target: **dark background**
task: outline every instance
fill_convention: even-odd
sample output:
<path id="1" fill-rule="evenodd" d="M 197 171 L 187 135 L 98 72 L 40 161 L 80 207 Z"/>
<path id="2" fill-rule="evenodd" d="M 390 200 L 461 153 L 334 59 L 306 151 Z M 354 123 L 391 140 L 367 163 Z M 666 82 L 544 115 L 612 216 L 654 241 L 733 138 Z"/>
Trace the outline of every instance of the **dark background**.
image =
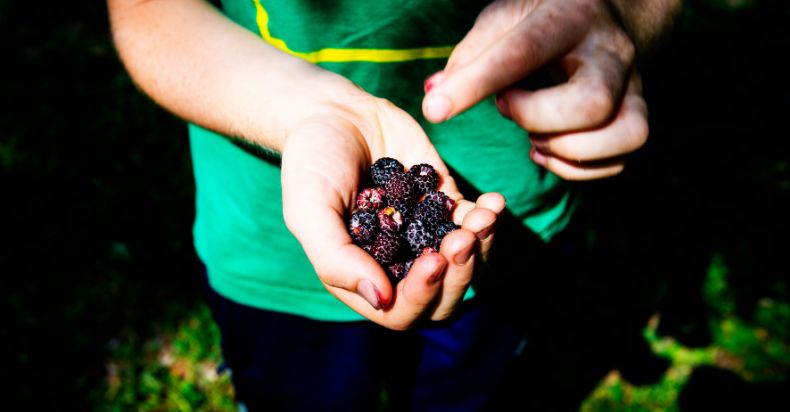
<path id="1" fill-rule="evenodd" d="M 184 124 L 158 108 L 136 90 L 120 64 L 112 46 L 103 2 L 41 2 L 0 1 L 0 54 L 3 66 L 0 94 L 8 106 L 0 112 L 0 357 L 4 403 L 35 409 L 45 407 L 96 409 L 103 401 L 107 358 L 120 342 L 142 342 L 162 325 L 200 304 L 201 280 L 191 241 L 194 190 Z M 557 301 L 538 329 L 550 338 L 536 340 L 534 346 L 543 356 L 529 382 L 560 403 L 578 404 L 608 370 L 618 367 L 629 380 L 642 384 L 655 381 L 667 363 L 651 354 L 639 331 L 652 313 L 661 313 L 660 334 L 672 336 L 691 348 L 710 345 L 709 308 L 703 301 L 702 286 L 713 254 L 721 254 L 726 263 L 739 317 L 750 319 L 760 298 L 790 303 L 790 154 L 787 127 L 790 92 L 788 69 L 780 61 L 790 49 L 790 7 L 779 1 L 696 1 L 688 1 L 672 38 L 641 67 L 651 119 L 651 137 L 646 147 L 631 158 L 625 173 L 613 179 L 579 185 L 587 200 L 575 229 L 585 241 L 575 275 L 551 284 Z M 774 365 L 780 372 L 768 386 L 713 368 L 699 370 L 685 388 L 680 402 L 688 410 L 698 410 L 717 398 L 724 405 L 759 405 L 767 399 L 788 403 L 779 390 L 786 390 L 787 365 Z M 778 319 L 767 331 L 789 343 L 787 319 Z M 543 405 L 552 403 L 544 399 L 529 401 Z"/>

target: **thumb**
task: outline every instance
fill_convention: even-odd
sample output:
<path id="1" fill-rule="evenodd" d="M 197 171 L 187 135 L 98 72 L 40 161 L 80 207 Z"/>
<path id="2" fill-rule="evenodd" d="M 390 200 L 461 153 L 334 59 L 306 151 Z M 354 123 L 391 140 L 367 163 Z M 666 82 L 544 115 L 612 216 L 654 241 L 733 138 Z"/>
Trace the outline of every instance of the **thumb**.
<path id="1" fill-rule="evenodd" d="M 321 248 L 315 253 L 311 253 L 311 260 L 321 280 L 330 292 L 339 297 L 337 293 L 339 289 L 354 293 L 364 299 L 373 309 L 377 310 L 388 307 L 392 299 L 393 291 L 389 280 L 382 267 L 365 251 L 353 244 L 349 243 L 332 248 Z"/>
<path id="2" fill-rule="evenodd" d="M 285 213 L 286 223 L 299 242 L 323 284 L 333 295 L 338 296 L 338 290 L 341 289 L 358 295 L 368 302 L 376 310 L 387 307 L 392 299 L 393 293 L 388 277 L 381 266 L 365 251 L 353 243 L 347 231 L 342 212 L 328 208 L 310 208 L 308 213 L 300 213 L 300 209 L 292 208 Z M 293 197 L 300 196 L 294 193 Z"/>
<path id="3" fill-rule="evenodd" d="M 451 64 L 439 75 L 434 75 L 426 85 L 427 93 L 423 101 L 422 110 L 427 120 L 436 123 L 442 122 L 468 109 L 484 98 L 514 84 L 570 48 L 581 39 L 585 31 L 584 25 L 560 24 L 547 10 L 537 9 L 510 30 L 501 34 L 498 38 L 489 43 L 478 43 L 476 47 L 483 49 L 478 54 L 470 50 L 476 45 L 467 44 L 467 38 L 475 39 L 479 36 L 469 36 L 456 48 L 464 55 L 459 58 L 450 57 Z M 488 18 L 476 25 L 473 30 L 483 32 L 485 28 L 477 27 L 483 24 L 497 24 L 497 19 Z"/>

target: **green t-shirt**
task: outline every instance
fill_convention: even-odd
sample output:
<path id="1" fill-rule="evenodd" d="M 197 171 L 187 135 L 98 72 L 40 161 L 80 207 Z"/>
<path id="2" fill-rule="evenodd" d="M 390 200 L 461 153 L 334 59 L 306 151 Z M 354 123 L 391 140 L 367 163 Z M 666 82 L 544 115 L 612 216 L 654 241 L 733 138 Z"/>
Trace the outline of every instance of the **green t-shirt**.
<path id="1" fill-rule="evenodd" d="M 345 76 L 372 94 L 392 101 L 419 121 L 444 160 L 456 174 L 481 192 L 500 192 L 507 198 L 507 210 L 528 228 L 546 240 L 565 226 L 573 208 L 572 194 L 559 178 L 533 164 L 528 157 L 530 147 L 526 132 L 499 114 L 492 99 L 488 99 L 442 125 L 425 122 L 421 114 L 422 84 L 427 76 L 443 68 L 452 46 L 460 41 L 486 2 L 412 1 L 379 0 L 374 2 L 347 1 L 323 2 L 304 0 L 224 0 L 224 11 L 230 18 L 278 48 Z M 360 320 L 360 316 L 329 294 L 321 284 L 300 245 L 287 229 L 283 220 L 279 165 L 276 161 L 259 156 L 218 134 L 190 124 L 190 137 L 197 191 L 194 236 L 197 253 L 206 265 L 211 286 L 220 294 L 245 305 L 330 321 Z"/>

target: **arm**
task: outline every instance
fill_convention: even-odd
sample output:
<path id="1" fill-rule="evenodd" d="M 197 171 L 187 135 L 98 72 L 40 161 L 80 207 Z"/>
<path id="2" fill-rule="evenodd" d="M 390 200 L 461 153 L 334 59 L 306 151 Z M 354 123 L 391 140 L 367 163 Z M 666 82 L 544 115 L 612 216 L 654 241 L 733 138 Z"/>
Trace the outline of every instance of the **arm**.
<path id="1" fill-rule="evenodd" d="M 682 6 L 682 0 L 609 0 L 625 29 L 629 34 L 636 47 L 639 54 L 648 53 L 657 46 L 660 40 L 670 29 Z"/>
<path id="2" fill-rule="evenodd" d="M 668 25 L 677 9 L 678 0 L 614 1 L 613 5 L 603 0 L 500 0 L 491 4 L 482 12 L 471 30 L 453 52 L 445 69 L 427 80 L 423 111 L 428 120 L 435 122 L 444 121 L 462 112 L 486 97 L 497 93 L 497 106 L 502 114 L 531 132 L 532 149 L 530 156 L 533 161 L 566 179 L 583 180 L 612 176 L 623 171 L 626 156 L 645 144 L 648 134 L 647 109 L 642 95 L 640 78 L 633 64 L 638 48 L 653 42 Z M 516 84 L 542 67 L 550 67 L 563 79 L 556 86 L 525 91 Z M 626 26 L 637 38 L 635 42 L 617 20 L 623 20 Z"/>
<path id="3" fill-rule="evenodd" d="M 226 18 L 210 4 L 197 0 L 109 0 L 108 4 L 115 43 L 121 58 L 133 79 L 142 90 L 162 106 L 182 118 L 226 135 L 241 138 L 276 151 L 282 151 L 288 129 L 298 124 L 300 118 L 312 116 L 340 104 L 343 100 L 365 99 L 364 95 L 346 79 L 275 49 L 250 32 Z"/>
<path id="4" fill-rule="evenodd" d="M 283 210 L 286 224 L 299 241 L 328 291 L 366 318 L 393 329 L 407 329 L 419 318 L 445 319 L 461 299 L 472 277 L 475 260 L 486 255 L 491 243 L 490 230 L 505 205 L 500 194 L 483 194 L 476 203 L 460 200 L 453 219 L 463 227 L 444 238 L 441 254 L 433 252 L 418 259 L 405 279 L 393 290 L 382 267 L 350 240 L 344 219 L 353 207 L 357 189 L 373 159 L 386 156 L 397 158 L 407 165 L 430 162 L 442 177 L 441 189 L 456 200 L 462 197 L 437 152 L 415 120 L 389 102 L 369 95 L 344 78 L 279 51 L 232 22 L 202 0 L 108 0 L 114 38 L 121 57 L 136 83 L 160 105 L 185 119 L 227 135 L 238 137 L 282 153 Z"/>

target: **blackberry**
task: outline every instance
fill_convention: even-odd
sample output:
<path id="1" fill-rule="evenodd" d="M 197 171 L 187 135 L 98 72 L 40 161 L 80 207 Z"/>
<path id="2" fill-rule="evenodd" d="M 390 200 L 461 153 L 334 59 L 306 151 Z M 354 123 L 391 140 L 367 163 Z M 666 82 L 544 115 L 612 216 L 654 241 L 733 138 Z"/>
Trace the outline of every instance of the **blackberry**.
<path id="1" fill-rule="evenodd" d="M 435 248 L 436 246 L 437 251 L 441 245 L 441 243 L 445 236 L 456 229 L 461 227 L 452 222 L 444 222 L 439 225 L 436 232 L 436 243 Z"/>
<path id="2" fill-rule="evenodd" d="M 404 174 L 404 166 L 398 161 L 392 158 L 384 157 L 375 161 L 371 168 L 371 178 L 375 185 L 383 188 L 394 174 Z"/>
<path id="3" fill-rule="evenodd" d="M 380 188 L 367 188 L 360 192 L 357 198 L 357 205 L 360 210 L 367 211 L 376 211 L 386 204 L 385 191 Z"/>
<path id="4" fill-rule="evenodd" d="M 369 244 L 375 240 L 378 230 L 378 218 L 374 213 L 366 211 L 358 211 L 351 215 L 349 226 L 349 233 L 356 244 L 361 245 Z"/>
<path id="5" fill-rule="evenodd" d="M 388 207 L 392 207 L 396 209 L 401 215 L 406 224 L 411 218 L 413 214 L 413 209 L 412 205 L 402 201 L 398 200 L 391 199 L 387 199 L 388 201 Z"/>
<path id="6" fill-rule="evenodd" d="M 413 264 L 414 260 L 409 260 L 405 262 L 399 262 L 391 264 L 388 268 L 388 272 L 393 279 L 395 283 L 403 279 L 407 275 Z"/>
<path id="7" fill-rule="evenodd" d="M 393 262 L 400 252 L 400 236 L 393 231 L 380 231 L 373 244 L 370 253 L 376 261 L 383 265 L 387 265 Z"/>
<path id="8" fill-rule="evenodd" d="M 427 247 L 433 247 L 436 242 L 436 231 L 438 227 L 438 223 L 428 222 L 420 220 L 414 220 L 408 224 L 404 236 L 412 253 L 419 254 Z"/>
<path id="9" fill-rule="evenodd" d="M 420 194 L 425 194 L 436 190 L 439 180 L 439 176 L 433 167 L 428 164 L 419 164 L 411 167 L 408 173 L 412 176 L 419 193 Z"/>
<path id="10" fill-rule="evenodd" d="M 443 205 L 432 200 L 425 200 L 417 205 L 413 213 L 413 218 L 416 220 L 429 221 L 438 225 L 439 224 L 445 221 L 449 218 L 449 212 Z"/>
<path id="11" fill-rule="evenodd" d="M 378 222 L 379 226 L 382 230 L 386 230 L 394 232 L 399 232 L 403 226 L 404 220 L 403 216 L 400 211 L 396 208 L 392 206 L 388 206 L 378 211 L 377 215 L 378 217 Z"/>
<path id="12" fill-rule="evenodd" d="M 451 213 L 455 205 L 455 201 L 447 196 L 444 192 L 438 191 L 432 191 L 425 194 L 423 198 L 423 202 L 429 200 L 434 201 L 445 206 L 449 213 Z"/>
<path id="13" fill-rule="evenodd" d="M 411 205 L 415 202 L 418 195 L 413 179 L 409 174 L 394 174 L 388 181 L 385 188 L 387 197 L 392 201 L 401 202 L 407 205 Z"/>

